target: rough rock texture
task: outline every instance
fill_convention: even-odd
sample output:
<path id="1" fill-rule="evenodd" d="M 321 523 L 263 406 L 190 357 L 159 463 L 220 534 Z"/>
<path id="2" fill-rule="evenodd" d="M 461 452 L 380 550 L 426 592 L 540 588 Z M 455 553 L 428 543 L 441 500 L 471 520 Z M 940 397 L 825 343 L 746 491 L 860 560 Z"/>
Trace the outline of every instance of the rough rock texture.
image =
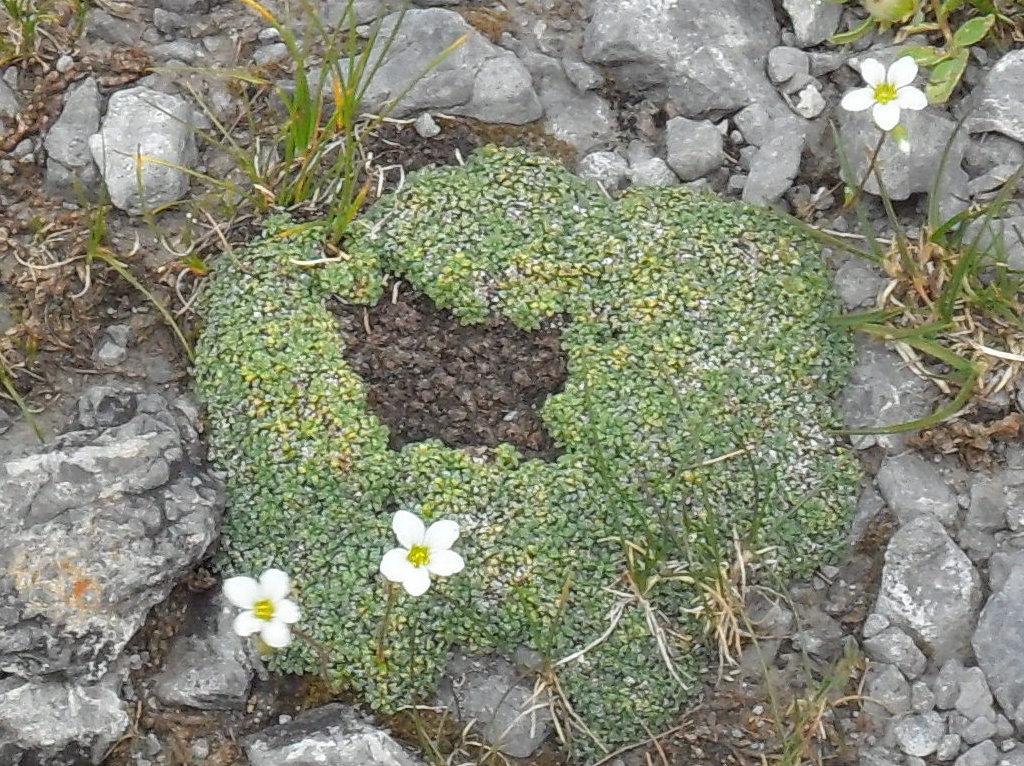
<path id="1" fill-rule="evenodd" d="M 901 750 L 908 755 L 919 757 L 928 756 L 935 752 L 945 732 L 945 723 L 940 714 L 934 711 L 930 711 L 925 713 L 908 716 L 896 724 L 894 733 Z"/>
<path id="2" fill-rule="evenodd" d="M 113 205 L 131 214 L 140 214 L 145 209 L 176 201 L 185 195 L 189 185 L 187 173 L 174 166 L 189 168 L 195 163 L 197 155 L 191 123 L 193 115 L 191 106 L 183 99 L 144 87 L 135 87 L 112 94 L 99 132 L 90 137 L 89 144 L 93 159 L 99 167 Z M 161 163 L 143 161 L 141 171 L 141 195 L 137 168 L 137 156 L 154 158 Z"/>
<path id="3" fill-rule="evenodd" d="M 712 122 L 706 120 L 698 121 L 690 120 L 683 117 L 675 117 L 666 123 L 666 133 L 667 163 L 682 181 L 693 181 L 720 167 L 725 158 L 722 135 Z"/>
<path id="4" fill-rule="evenodd" d="M 974 110 L 967 124 L 971 133 L 992 131 L 1001 133 L 1011 138 L 1024 142 L 1024 101 L 1021 97 L 1021 84 L 1024 80 L 1024 50 L 1014 50 L 1004 55 L 987 74 L 980 90 L 980 94 Z"/>
<path id="5" fill-rule="evenodd" d="M 791 20 L 797 43 L 802 47 L 811 47 L 823 42 L 836 31 L 843 9 L 842 5 L 821 0 L 782 0 L 782 5 Z"/>
<path id="6" fill-rule="evenodd" d="M 614 69 L 617 84 L 625 90 L 664 90 L 682 115 L 692 117 L 709 112 L 733 112 L 761 98 L 775 98 L 764 72 L 765 60 L 769 49 L 778 44 L 779 30 L 770 0 L 720 0 L 710 13 L 707 4 L 697 0 L 595 0 L 591 5 L 591 18 L 584 35 L 584 60 Z"/>
<path id="7" fill-rule="evenodd" d="M 965 653 L 981 601 L 980 578 L 970 561 L 951 539 L 941 524 L 931 516 L 926 515 L 912 519 L 893 535 L 885 554 L 885 561 L 875 611 L 889 618 L 892 624 L 904 629 L 927 651 L 934 661 L 939 662 Z"/>
<path id="8" fill-rule="evenodd" d="M 955 519 L 958 511 L 957 499 L 937 466 L 915 453 L 906 453 L 900 455 L 887 457 L 879 469 L 876 479 L 881 494 L 898 521 L 903 525 L 918 516 L 929 514 L 948 527 Z"/>
<path id="9" fill-rule="evenodd" d="M 0 463 L 0 670 L 30 678 L 61 672 L 69 678 L 98 679 L 142 624 L 150 607 L 164 599 L 183 574 L 196 565 L 214 539 L 224 502 L 220 485 L 197 458 L 198 438 L 191 419 L 160 396 L 95 387 L 83 394 L 72 429 L 43 450 Z"/>
<path id="10" fill-rule="evenodd" d="M 414 766 L 418 764 L 386 732 L 373 726 L 361 719 L 355 711 L 345 705 L 334 703 L 303 713 L 289 723 L 271 727 L 243 739 L 243 746 L 251 766 L 279 766 L 283 764 L 329 766 Z"/>
<path id="11" fill-rule="evenodd" d="M 983 609 L 972 641 L 975 653 L 994 694 L 1006 716 L 1015 722 L 1018 730 L 1024 734 L 1024 566 L 1017 566 L 1011 570 L 1005 582 L 990 598 Z"/>
<path id="12" fill-rule="evenodd" d="M 48 766 L 81 766 L 86 763 L 98 764 L 109 746 L 127 730 L 130 722 L 118 693 L 122 674 L 112 670 L 108 675 L 95 684 L 80 685 L 61 681 L 27 681 L 11 676 L 0 681 L 0 764 L 9 765 L 44 763 Z"/>
<path id="13" fill-rule="evenodd" d="M 47 154 L 47 160 L 45 184 L 47 193 L 77 202 L 79 193 L 86 196 L 94 192 L 99 181 L 99 175 L 89 148 L 89 138 L 99 130 L 101 99 L 95 78 L 90 77 L 69 88 L 61 114 L 48 131 L 44 143 Z"/>
<path id="14" fill-rule="evenodd" d="M 2 125 L 20 112 L 21 107 L 18 98 L 6 82 L 0 79 L 0 125 Z"/>
<path id="15" fill-rule="evenodd" d="M 750 172 L 742 193 L 742 200 L 752 204 L 765 205 L 779 199 L 791 185 L 799 170 L 805 136 L 790 120 L 788 124 L 780 120 L 773 120 L 772 125 L 781 130 L 762 144 L 751 160 Z"/>
<path id="16" fill-rule="evenodd" d="M 629 169 L 624 158 L 614 152 L 602 152 L 590 153 L 580 161 L 577 168 L 577 173 L 582 177 L 599 183 L 606 191 L 611 192 L 617 191 L 625 185 Z"/>
<path id="17" fill-rule="evenodd" d="M 583 92 L 571 82 L 559 60 L 534 52 L 524 51 L 519 54 L 530 73 L 544 112 L 542 125 L 546 133 L 573 146 L 581 154 L 596 148 L 610 145 L 616 130 L 616 122 L 609 104 L 595 92 Z"/>
<path id="18" fill-rule="evenodd" d="M 540 747 L 550 728 L 550 714 L 546 705 L 540 704 L 533 694 L 533 685 L 508 662 L 500 658 L 474 659 L 458 656 L 449 664 L 447 671 L 448 680 L 443 683 L 440 695 L 441 703 L 453 709 L 462 721 L 477 721 L 481 735 L 491 744 L 508 756 L 519 758 L 529 757 Z"/>
<path id="19" fill-rule="evenodd" d="M 527 70 L 514 54 L 491 43 L 472 27 L 456 12 L 439 8 L 409 10 L 406 14 L 382 64 L 367 88 L 363 108 L 377 112 L 388 102 L 401 96 L 401 100 L 391 111 L 392 117 L 434 109 L 494 123 L 525 124 L 541 117 L 543 109 Z M 373 61 L 383 52 L 383 47 L 399 20 L 398 14 L 393 14 L 383 21 Z M 463 35 L 466 40 L 426 72 L 427 68 L 450 46 Z"/>
<path id="20" fill-rule="evenodd" d="M 907 126 L 911 151 L 904 153 L 898 148 L 895 141 L 887 140 L 878 156 L 876 166 L 880 171 L 887 194 L 894 200 L 903 200 L 916 193 L 930 193 L 933 189 L 943 153 L 957 124 L 942 111 L 930 107 L 920 111 L 902 111 L 901 122 Z M 846 182 L 859 183 L 867 171 L 870 158 L 879 138 L 879 132 L 871 117 L 871 111 L 851 112 L 839 109 L 838 113 L 840 125 L 840 136 L 849 164 L 851 176 Z M 968 178 L 961 166 L 967 142 L 966 135 L 962 132 L 953 140 L 938 186 L 940 211 L 945 219 L 966 207 Z M 863 188 L 870 194 L 880 194 L 877 178 L 873 172 Z"/>
<path id="21" fill-rule="evenodd" d="M 910 637 L 900 629 L 890 626 L 864 641 L 864 650 L 870 659 L 880 662 L 886 662 L 896 665 L 908 679 L 915 679 L 924 672 L 927 662 L 926 658 Z"/>
<path id="22" fill-rule="evenodd" d="M 218 595 L 208 594 L 190 604 L 188 620 L 182 630 L 176 635 L 159 674 L 154 679 L 153 693 L 163 703 L 205 709 L 244 709 L 254 668 L 248 652 L 253 643 L 236 635 L 232 628 L 232 622 L 238 611 Z"/>
<path id="23" fill-rule="evenodd" d="M 860 340 L 860 354 L 849 385 L 840 400 L 845 422 L 849 428 L 876 428 L 900 424 L 922 417 L 931 411 L 934 394 L 930 385 L 907 368 L 901 358 L 882 343 Z M 858 435 L 853 437 L 853 446 L 863 449 L 877 444 L 890 454 L 902 451 L 908 439 L 905 434 Z"/>

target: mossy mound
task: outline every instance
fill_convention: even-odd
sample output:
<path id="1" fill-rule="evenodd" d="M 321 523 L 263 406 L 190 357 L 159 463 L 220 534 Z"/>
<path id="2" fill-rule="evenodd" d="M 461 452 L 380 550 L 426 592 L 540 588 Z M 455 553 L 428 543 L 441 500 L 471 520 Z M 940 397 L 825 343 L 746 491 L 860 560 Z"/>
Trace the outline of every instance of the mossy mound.
<path id="1" fill-rule="evenodd" d="M 308 632 L 328 650 L 332 670 L 383 710 L 410 703 L 433 689 L 451 645 L 509 654 L 523 644 L 547 657 L 576 715 L 576 752 L 597 753 L 665 728 L 684 702 L 708 661 L 699 589 L 731 555 L 734 537 L 769 563 L 770 576 L 782 579 L 808 572 L 839 549 L 857 478 L 855 463 L 827 434 L 836 424 L 832 401 L 851 363 L 851 344 L 823 320 L 834 309 L 828 275 L 813 247 L 785 222 L 760 210 L 678 188 L 634 191 L 613 202 L 548 159 L 492 148 L 478 152 L 464 167 L 421 171 L 357 222 L 344 261 L 311 268 L 297 263 L 322 257 L 315 230 L 273 220 L 263 238 L 220 266 L 207 294 L 206 325 L 197 354 L 197 382 L 209 413 L 213 457 L 226 473 L 231 500 L 220 561 L 226 573 L 255 573 L 273 564 L 294 574 Z M 387 430 L 366 407 L 364 385 L 346 364 L 326 299 L 372 304 L 381 293 L 385 273 L 399 276 L 470 323 L 497 311 L 527 329 L 560 314 L 570 373 L 563 391 L 547 398 L 542 419 L 564 453 L 553 462 L 524 459 L 513 447 L 461 451 L 431 440 L 389 452 Z M 420 600 L 401 596 L 391 614 L 381 663 L 377 637 L 388 602 L 377 564 L 394 542 L 388 524 L 397 506 L 460 523 L 465 572 L 439 581 Z M 298 644 L 274 660 L 285 671 L 316 671 L 315 654 Z M 651 623 L 671 630 L 661 648 L 652 635 Z"/>

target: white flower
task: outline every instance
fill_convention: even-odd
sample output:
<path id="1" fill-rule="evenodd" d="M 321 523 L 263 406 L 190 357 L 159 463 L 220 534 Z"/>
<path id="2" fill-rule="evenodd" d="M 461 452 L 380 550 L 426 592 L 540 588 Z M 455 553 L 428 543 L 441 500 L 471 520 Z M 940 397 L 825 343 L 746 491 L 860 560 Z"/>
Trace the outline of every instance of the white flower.
<path id="1" fill-rule="evenodd" d="M 258 582 L 250 577 L 240 576 L 230 578 L 224 582 L 223 591 L 226 598 L 233 604 L 245 610 L 234 619 L 233 628 L 238 635 L 249 636 L 258 632 L 262 641 L 272 648 L 283 648 L 292 641 L 289 625 L 299 621 L 300 613 L 297 605 L 286 597 L 291 589 L 288 574 L 278 569 L 267 569 L 260 577 Z"/>
<path id="2" fill-rule="evenodd" d="M 860 67 L 861 74 L 868 86 L 856 89 L 846 94 L 842 100 L 841 107 L 849 111 L 862 111 L 872 107 L 872 116 L 877 126 L 884 131 L 890 131 L 900 122 L 900 109 L 920 110 L 927 106 L 927 98 L 923 92 L 910 84 L 917 77 L 918 67 L 914 59 L 909 56 L 905 56 L 892 63 L 887 72 L 881 63 L 873 59 L 866 59 Z"/>
<path id="3" fill-rule="evenodd" d="M 450 549 L 459 536 L 459 527 L 456 522 L 448 520 L 437 521 L 426 529 L 422 520 L 408 511 L 400 510 L 394 514 L 392 528 L 401 547 L 388 551 L 381 560 L 380 571 L 388 580 L 400 583 L 411 596 L 419 596 L 426 592 L 430 585 L 430 575 L 448 576 L 460 572 L 465 566 L 462 556 Z"/>

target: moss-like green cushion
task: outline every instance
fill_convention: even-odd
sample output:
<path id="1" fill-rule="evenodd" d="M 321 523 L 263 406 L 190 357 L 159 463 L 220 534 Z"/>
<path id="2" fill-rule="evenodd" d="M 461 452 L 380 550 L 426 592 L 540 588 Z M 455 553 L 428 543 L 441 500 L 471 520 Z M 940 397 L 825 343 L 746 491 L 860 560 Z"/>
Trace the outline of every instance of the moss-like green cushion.
<path id="1" fill-rule="evenodd" d="M 827 271 L 812 245 L 788 224 L 770 213 L 681 188 L 637 190 L 614 202 L 548 159 L 488 147 L 462 167 L 421 171 L 356 223 L 343 261 L 312 267 L 295 263 L 321 258 L 316 229 L 271 220 L 264 237 L 219 266 L 210 287 L 196 368 L 199 389 L 208 409 L 213 457 L 226 474 L 231 500 L 220 561 L 225 572 L 253 574 L 273 564 L 295 576 L 306 629 L 328 652 L 332 670 L 384 710 L 410 703 L 432 690 L 453 643 L 479 652 L 531 647 L 546 657 L 576 717 L 566 713 L 578 753 L 599 753 L 666 727 L 709 663 L 699 583 L 710 583 L 732 555 L 735 537 L 764 564 L 762 577 L 781 579 L 808 572 L 838 551 L 857 478 L 855 463 L 828 435 L 837 424 L 832 402 L 852 361 L 850 341 L 823 320 L 834 308 Z M 384 273 L 398 275 L 470 323 L 497 311 L 527 329 L 559 314 L 570 373 L 563 392 L 548 397 L 541 415 L 564 454 L 554 461 L 526 460 L 511 446 L 472 452 L 429 441 L 389 452 L 387 428 L 367 409 L 365 386 L 346 363 L 326 298 L 371 304 L 379 297 Z M 401 596 L 391 614 L 381 664 L 375 655 L 388 592 L 377 570 L 380 557 L 395 544 L 388 524 L 398 507 L 459 522 L 463 534 L 455 547 L 468 562 L 463 573 L 437 581 L 421 599 Z M 315 653 L 298 645 L 275 658 L 282 670 L 316 671 Z"/>

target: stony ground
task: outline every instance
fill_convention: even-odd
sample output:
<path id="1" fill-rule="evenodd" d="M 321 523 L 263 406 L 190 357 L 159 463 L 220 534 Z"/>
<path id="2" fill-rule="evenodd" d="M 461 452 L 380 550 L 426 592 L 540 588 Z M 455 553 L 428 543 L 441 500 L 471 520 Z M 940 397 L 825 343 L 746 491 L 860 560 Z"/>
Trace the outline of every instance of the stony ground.
<path id="1" fill-rule="evenodd" d="M 221 121 L 237 114 L 244 92 L 200 70 L 250 63 L 270 78 L 288 77 L 287 53 L 276 34 L 238 3 L 158 0 L 143 4 L 96 3 L 87 9 L 81 34 L 44 40 L 36 58 L 4 67 L 0 85 L 0 352 L 34 413 L 30 422 L 7 397 L 0 407 L 0 763 L 269 765 L 300 749 L 322 748 L 333 763 L 564 763 L 548 723 L 516 718 L 529 705 L 531 686 L 520 659 L 458 659 L 439 696 L 451 705 L 368 724 L 316 680 L 269 676 L 254 653 L 231 633 L 218 582 L 204 565 L 224 509 L 216 477 L 202 459 L 202 417 L 190 395 L 187 357 L 153 305 L 92 251 L 98 237 L 191 333 L 209 258 L 256 231 L 251 215 L 226 216 L 210 199 L 194 208 L 174 202 L 199 198 L 202 186 L 170 168 L 154 168 L 140 197 L 131 161 L 137 147 L 217 177 L 228 167 L 224 153 L 198 140 L 188 124 L 211 128 L 188 83 Z M 1024 760 L 1024 388 L 1013 376 L 956 421 L 922 433 L 854 437 L 867 477 L 844 560 L 786 594 L 743 593 L 755 634 L 673 730 L 605 761 L 610 764 L 857 763 L 869 766 L 1022 766 Z M 369 104 L 424 65 L 448 37 L 469 33 L 473 41 L 412 91 L 404 108 L 367 140 L 374 194 L 399 184 L 402 173 L 430 163 L 454 163 L 488 141 L 531 146 L 568 162 L 613 194 L 626 186 L 692 183 L 757 204 L 775 204 L 842 235 L 857 231 L 856 218 L 838 208 L 838 161 L 826 120 L 835 119 L 858 178 L 876 137 L 869 119 L 837 110 L 839 95 L 860 82 L 853 65 L 868 55 L 889 61 L 900 51 L 891 36 L 868 37 L 853 50 L 827 45 L 827 36 L 856 22 L 854 10 L 807 0 L 657 4 L 594 0 L 583 15 L 574 3 L 516 2 L 434 8 L 402 39 Z M 397 443 L 435 436 L 468 447 L 507 441 L 541 456 L 553 450 L 534 410 L 565 376 L 556 327 L 531 336 L 498 324 L 467 330 L 401 287 L 367 315 L 339 312 L 339 325 Z M 986 202 L 1024 156 L 1024 52 L 1012 38 L 975 56 L 951 104 L 907 115 L 913 151 L 883 155 L 885 183 L 908 227 L 918 230 L 943 147 L 961 116 L 967 128 L 952 145 L 938 201 L 946 213 Z M 842 407 L 850 426 L 890 425 L 930 413 L 942 392 L 910 370 L 894 347 L 865 340 Z M 828 252 L 845 308 L 871 307 L 888 278 L 867 261 Z M 1020 190 L 1004 217 L 1005 231 L 1024 230 Z M 1010 264 L 1024 269 L 1024 242 L 1010 240 Z M 495 416 L 494 401 L 524 413 L 512 422 Z M 359 0 L 361 22 L 382 11 L 374 0 Z M 877 198 L 867 196 L 869 215 L 886 231 Z M 94 214 L 101 187 L 114 207 Z M 708 60 L 686 54 L 701 45 L 717 52 Z"/>

